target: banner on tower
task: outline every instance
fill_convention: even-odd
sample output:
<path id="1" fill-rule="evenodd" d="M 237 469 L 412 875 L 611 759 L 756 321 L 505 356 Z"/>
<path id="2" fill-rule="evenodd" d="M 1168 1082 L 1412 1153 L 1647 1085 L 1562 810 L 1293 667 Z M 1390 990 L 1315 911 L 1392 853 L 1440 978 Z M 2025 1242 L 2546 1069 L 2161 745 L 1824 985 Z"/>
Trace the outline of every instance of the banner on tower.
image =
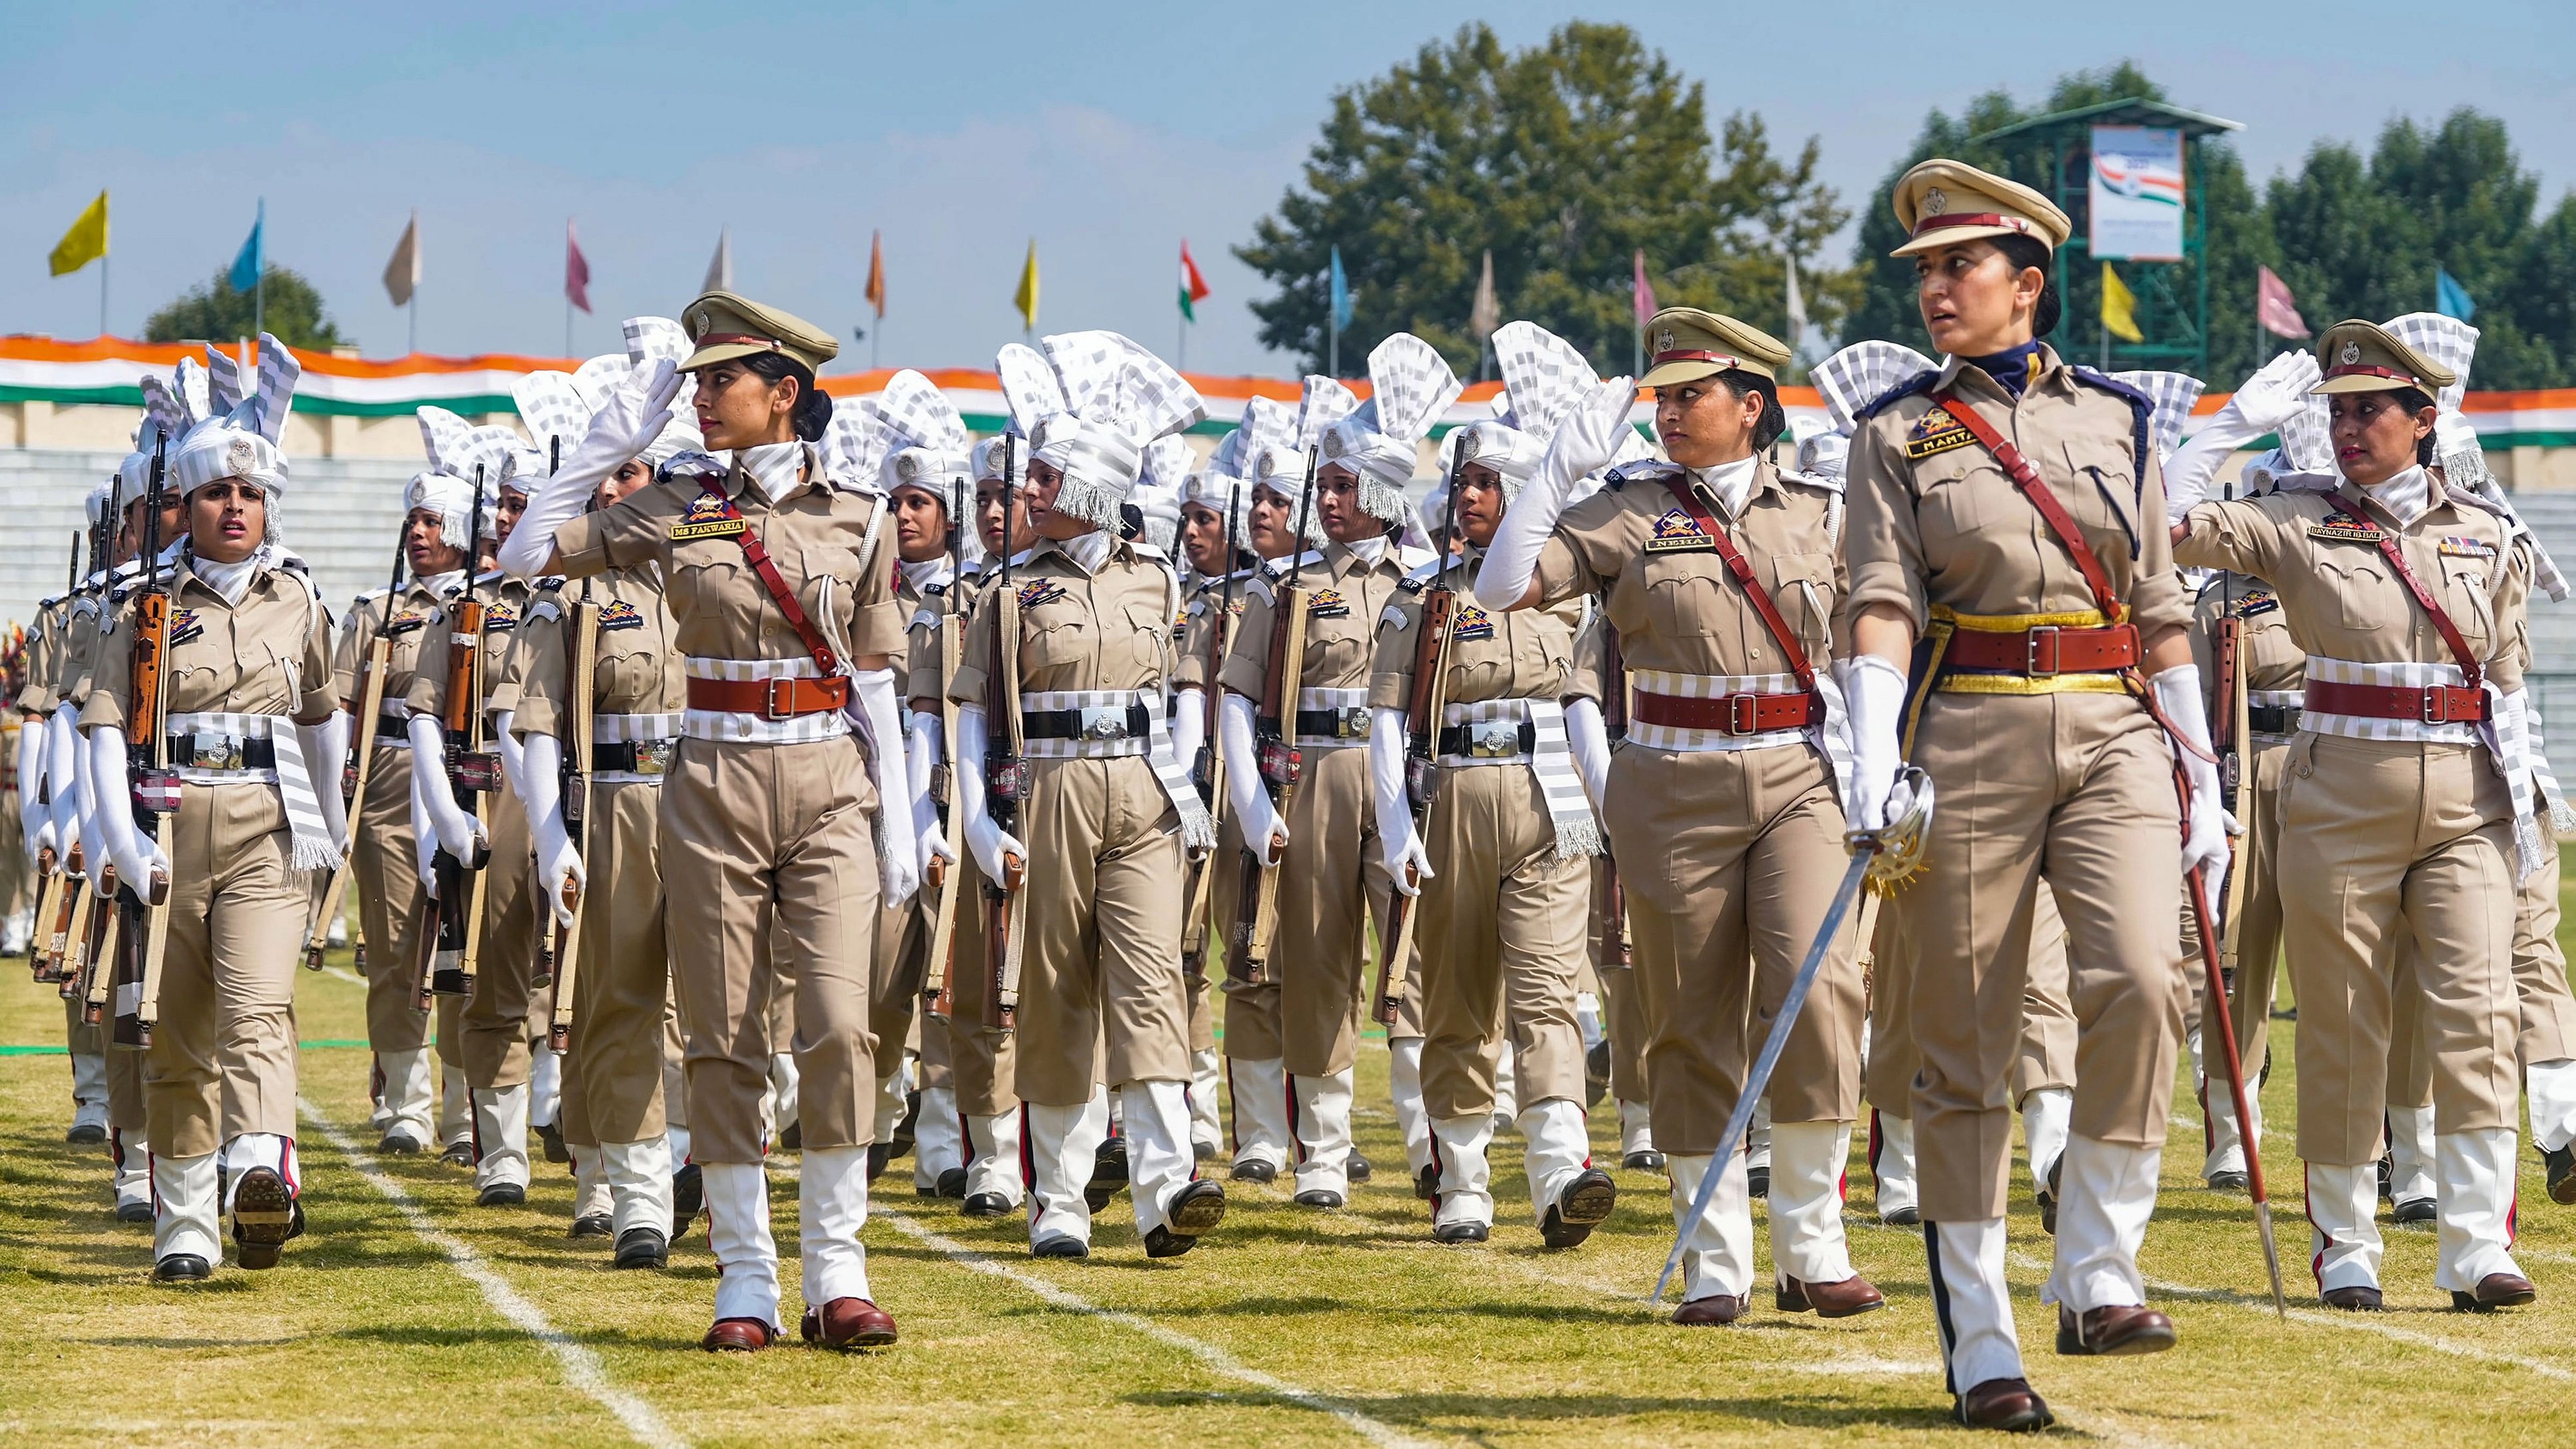
<path id="1" fill-rule="evenodd" d="M 2092 127 L 2092 162 L 2089 188 L 2090 250 L 2101 260 L 2177 261 L 2183 257 L 2185 178 L 2182 134 L 2178 129 L 2125 126 Z"/>

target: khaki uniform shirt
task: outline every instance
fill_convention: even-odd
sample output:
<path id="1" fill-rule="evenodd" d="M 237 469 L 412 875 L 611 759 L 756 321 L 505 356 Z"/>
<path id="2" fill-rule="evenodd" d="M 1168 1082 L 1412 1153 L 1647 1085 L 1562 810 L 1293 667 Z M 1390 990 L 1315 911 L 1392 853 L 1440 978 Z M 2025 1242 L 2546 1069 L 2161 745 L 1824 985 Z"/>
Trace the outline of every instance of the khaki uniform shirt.
<path id="1" fill-rule="evenodd" d="M 341 632 L 335 658 L 335 692 L 354 710 L 359 706 L 359 673 L 364 667 L 377 631 L 387 628 L 387 616 L 390 611 L 387 664 L 380 694 L 379 715 L 403 716 L 424 645 L 431 639 L 442 602 L 434 591 L 415 578 L 393 594 L 375 590 L 359 596 Z M 380 744 L 400 744 L 399 730 L 389 735 L 380 731 Z"/>
<path id="2" fill-rule="evenodd" d="M 1111 546 L 1097 573 L 1088 573 L 1054 541 L 1047 541 L 1012 562 L 1011 583 L 1020 601 L 1020 691 L 1158 691 L 1173 674 L 1172 621 L 1178 582 L 1158 551 L 1125 540 Z M 966 639 L 961 667 L 949 686 L 949 697 L 963 704 L 983 704 L 993 663 L 993 632 L 990 599 L 979 597 Z"/>
<path id="3" fill-rule="evenodd" d="M 1226 601 L 1226 581 L 1223 577 L 1199 576 L 1186 590 L 1178 636 L 1180 657 L 1173 679 L 1175 692 L 1188 689 L 1208 690 L 1224 662 L 1222 655 L 1211 656 L 1216 644 L 1219 617 Z M 1249 568 L 1233 575 L 1231 616 L 1239 622 L 1245 610 L 1249 587 L 1257 571 Z"/>
<path id="4" fill-rule="evenodd" d="M 941 624 L 949 608 L 950 594 L 955 594 L 955 610 L 969 623 L 984 579 L 971 569 L 945 585 L 934 585 L 921 596 L 918 607 L 911 612 L 907 635 L 907 647 L 901 672 L 902 692 L 908 711 L 938 716 L 941 711 L 945 685 L 939 656 Z"/>
<path id="5" fill-rule="evenodd" d="M 1932 387 L 1899 397 L 1862 421 L 1851 443 L 1847 486 L 1849 517 L 1844 553 L 1850 573 L 1850 611 L 1878 603 L 1898 607 L 1921 633 L 1933 605 L 1980 617 L 2093 611 L 2094 598 L 2073 557 L 1988 450 L 1935 408 L 1929 393 L 1948 388 L 2024 455 L 2078 526 L 2144 639 L 2189 622 L 2190 609 L 2173 566 L 2159 466 L 2151 444 L 2142 458 L 2134 454 L 2135 414 L 2128 399 L 2080 379 L 2045 347 L 2042 372 L 2017 401 L 1980 368 L 1953 358 Z"/>
<path id="6" fill-rule="evenodd" d="M 518 736 L 563 734 L 570 716 L 570 611 L 586 586 L 600 613 L 590 702 L 596 715 L 677 714 L 685 708 L 686 679 L 681 659 L 670 643 L 675 628 L 656 575 L 649 569 L 614 569 L 577 584 L 541 584 L 517 634 L 512 656 L 516 691 L 512 729 Z"/>
<path id="7" fill-rule="evenodd" d="M 484 712 L 493 713 L 515 709 L 519 690 L 512 663 L 512 647 L 536 591 L 528 582 L 496 573 L 487 573 L 473 583 L 472 597 L 484 604 L 482 652 L 477 664 Z M 463 595 L 443 599 L 434 612 L 424 640 L 419 648 L 404 699 L 412 713 L 440 717 L 446 712 L 449 668 L 454 649 L 452 620 L 457 619 Z"/>
<path id="8" fill-rule="evenodd" d="M 1300 573 L 1300 583 L 1310 591 L 1303 673 L 1297 684 L 1300 689 L 1365 690 L 1370 684 L 1377 620 L 1410 569 L 1425 561 L 1421 554 L 1409 554 L 1389 539 L 1375 565 L 1341 544 L 1327 544 L 1319 563 L 1311 557 Z M 1285 583 L 1290 566 L 1286 560 L 1275 560 L 1263 566 L 1266 577 L 1249 581 L 1243 589 L 1241 622 L 1218 679 L 1223 687 L 1257 700 L 1262 696 L 1275 613 L 1275 587 Z"/>
<path id="9" fill-rule="evenodd" d="M 22 685 L 14 701 L 18 710 L 31 715 L 49 713 L 59 701 L 57 678 L 61 667 L 63 638 L 71 607 L 69 596 L 48 604 L 39 615 L 37 627 L 28 636 Z"/>
<path id="10" fill-rule="evenodd" d="M 2271 586 L 2261 579 L 2222 571 L 2209 579 L 2195 601 L 2191 639 L 2195 662 L 2202 676 L 2204 700 L 2214 706 L 2220 682 L 2216 665 L 2217 628 L 2220 620 L 2231 615 L 2240 621 L 2239 646 L 2246 665 L 2246 688 L 2252 693 L 2301 690 L 2304 682 L 2306 655 L 2292 637 L 2278 596 Z"/>
<path id="11" fill-rule="evenodd" d="M 282 569 L 256 571 L 239 604 L 229 604 L 183 563 L 175 580 L 169 620 L 168 669 L 163 702 L 167 713 L 227 713 L 291 717 L 303 724 L 319 723 L 339 706 L 330 661 L 332 620 L 301 573 Z M 119 622 L 101 641 L 95 684 L 83 704 L 80 722 L 84 727 L 117 726 L 134 735 L 129 724 L 132 590 L 118 602 Z"/>
<path id="12" fill-rule="evenodd" d="M 1444 704 L 1460 705 L 1505 699 L 1559 700 L 1567 695 L 1573 669 L 1574 641 L 1585 614 L 1585 601 L 1579 594 L 1546 608 L 1491 614 L 1474 601 L 1472 583 L 1482 555 L 1452 561 L 1435 576 L 1427 567 L 1406 578 L 1379 618 L 1369 697 L 1371 708 L 1410 709 L 1415 673 L 1419 627 L 1428 590 L 1445 587 L 1454 591 L 1448 670 L 1441 689 Z"/>

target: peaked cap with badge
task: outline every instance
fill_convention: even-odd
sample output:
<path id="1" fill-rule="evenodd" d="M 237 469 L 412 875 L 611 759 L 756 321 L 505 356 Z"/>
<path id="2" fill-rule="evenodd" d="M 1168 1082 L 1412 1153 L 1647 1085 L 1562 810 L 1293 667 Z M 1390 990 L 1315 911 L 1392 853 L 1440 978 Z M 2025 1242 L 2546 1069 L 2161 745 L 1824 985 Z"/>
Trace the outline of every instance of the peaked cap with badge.
<path id="1" fill-rule="evenodd" d="M 718 363 L 766 353 L 781 354 L 815 374 L 838 353 L 838 344 L 832 335 L 795 316 L 725 291 L 710 291 L 693 300 L 683 312 L 681 322 L 695 347 L 680 364 L 680 371 L 696 371 Z"/>
<path id="2" fill-rule="evenodd" d="M 1644 335 L 1650 366 L 1638 385 L 1655 389 L 1713 376 L 1728 371 L 1744 371 L 1772 381 L 1793 356 L 1789 346 L 1761 330 L 1732 317 L 1689 307 L 1669 307 L 1658 312 L 1645 324 Z"/>
<path id="3" fill-rule="evenodd" d="M 1958 242 L 2011 235 L 2031 236 L 2053 251 L 2067 241 L 2073 224 L 2064 212 L 2035 189 L 1954 160 L 1935 158 L 1917 164 L 1900 179 L 1893 193 L 1892 208 L 1909 239 L 1889 255 L 1908 256 Z"/>
<path id="4" fill-rule="evenodd" d="M 2322 377 L 2312 393 L 2329 394 L 2416 389 L 2430 397 L 2455 384 L 2455 370 L 2427 357 L 2382 326 L 2365 320 L 2347 320 L 2330 327 L 2318 341 L 2317 356 Z"/>

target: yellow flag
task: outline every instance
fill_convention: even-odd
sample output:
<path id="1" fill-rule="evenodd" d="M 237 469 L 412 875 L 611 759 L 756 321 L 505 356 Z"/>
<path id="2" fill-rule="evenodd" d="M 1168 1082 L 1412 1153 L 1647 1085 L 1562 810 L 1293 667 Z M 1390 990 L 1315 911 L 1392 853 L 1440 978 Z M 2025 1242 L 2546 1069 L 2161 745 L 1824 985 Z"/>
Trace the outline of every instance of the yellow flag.
<path id="1" fill-rule="evenodd" d="M 2108 262 L 2103 262 L 2102 267 L 2101 322 L 2110 334 L 2132 343 L 2142 343 L 2144 338 L 2135 318 L 2135 297 Z"/>
<path id="2" fill-rule="evenodd" d="M 50 255 L 51 274 L 57 276 L 68 274 L 106 256 L 108 249 L 108 193 L 103 190 L 66 233 Z"/>
<path id="3" fill-rule="evenodd" d="M 1014 305 L 1023 315 L 1025 329 L 1033 330 L 1039 302 L 1039 279 L 1038 258 L 1035 242 L 1032 237 L 1023 270 L 1014 294 Z"/>

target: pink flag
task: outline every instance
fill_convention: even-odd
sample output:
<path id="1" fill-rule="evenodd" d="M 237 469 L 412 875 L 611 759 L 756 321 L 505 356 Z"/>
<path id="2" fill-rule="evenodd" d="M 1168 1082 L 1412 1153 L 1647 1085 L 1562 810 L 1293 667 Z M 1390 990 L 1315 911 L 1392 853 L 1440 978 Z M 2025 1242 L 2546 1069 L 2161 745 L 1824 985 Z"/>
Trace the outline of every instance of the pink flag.
<path id="1" fill-rule="evenodd" d="M 1639 249 L 1634 253 L 1633 300 L 1636 322 L 1642 327 L 1659 310 L 1654 291 L 1648 279 L 1643 251 Z"/>
<path id="2" fill-rule="evenodd" d="M 2291 292 L 2276 274 L 2267 267 L 2258 267 L 2257 317 L 2260 327 L 2284 338 L 2305 339 L 2312 333 L 2298 312 Z"/>
<path id="3" fill-rule="evenodd" d="M 587 288 L 590 278 L 589 266 L 579 246 L 573 223 L 567 220 L 567 250 L 565 268 L 565 295 L 570 304 L 589 314 L 591 308 L 587 295 Z"/>

